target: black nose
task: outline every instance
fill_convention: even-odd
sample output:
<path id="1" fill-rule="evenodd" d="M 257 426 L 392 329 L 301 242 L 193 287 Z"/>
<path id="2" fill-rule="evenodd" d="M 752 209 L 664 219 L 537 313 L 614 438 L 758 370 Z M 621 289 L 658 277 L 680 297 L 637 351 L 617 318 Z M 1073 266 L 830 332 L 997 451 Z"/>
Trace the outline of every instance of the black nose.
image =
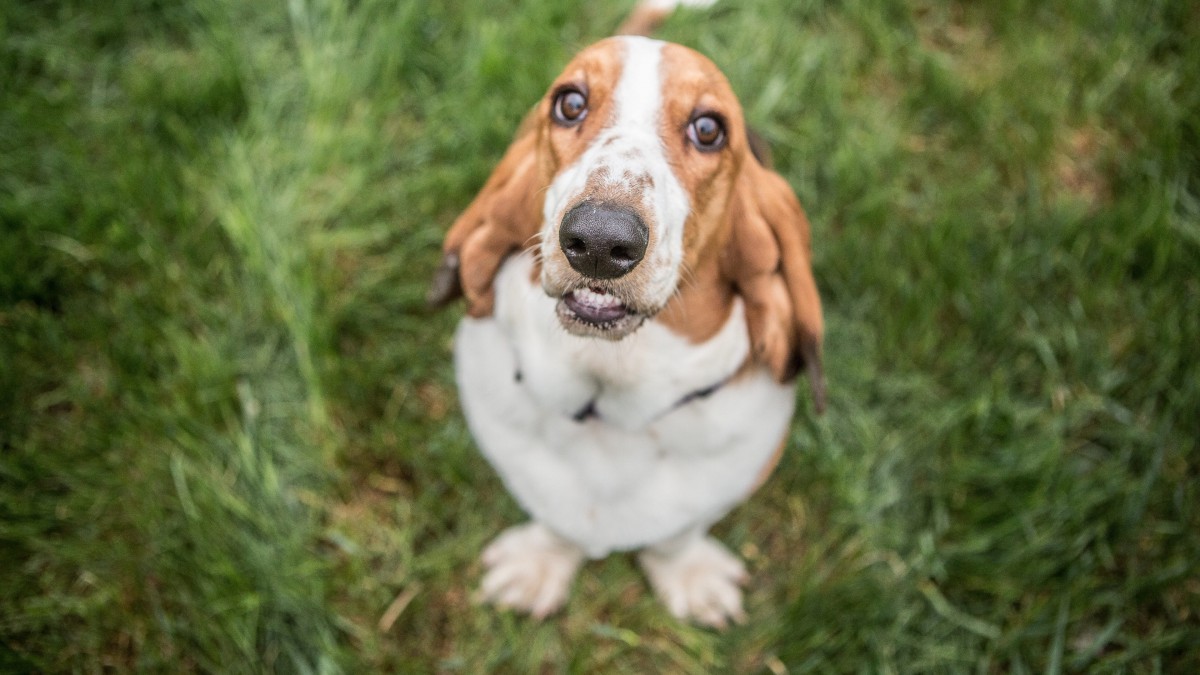
<path id="1" fill-rule="evenodd" d="M 621 277 L 629 272 L 643 259 L 648 242 L 648 231 L 642 220 L 630 210 L 612 205 L 586 201 L 571 209 L 562 220 L 559 237 L 560 245 L 572 268 L 588 277 L 598 279 L 611 279 Z"/>

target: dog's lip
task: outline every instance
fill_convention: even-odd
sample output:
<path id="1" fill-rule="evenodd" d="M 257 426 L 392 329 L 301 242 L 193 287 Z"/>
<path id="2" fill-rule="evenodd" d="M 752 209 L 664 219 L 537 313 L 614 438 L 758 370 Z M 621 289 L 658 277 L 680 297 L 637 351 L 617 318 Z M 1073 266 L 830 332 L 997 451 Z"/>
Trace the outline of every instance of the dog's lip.
<path id="1" fill-rule="evenodd" d="M 567 292 L 562 298 L 563 302 L 576 318 L 586 323 L 596 326 L 611 324 L 635 313 L 620 298 L 604 289 L 597 287 L 584 287 Z"/>
<path id="2" fill-rule="evenodd" d="M 621 340 L 638 329 L 650 315 L 621 297 L 615 289 L 610 290 L 607 286 L 591 282 L 562 294 L 556 304 L 556 314 L 563 328 L 570 334 L 581 337 L 599 338 L 612 341 Z"/>

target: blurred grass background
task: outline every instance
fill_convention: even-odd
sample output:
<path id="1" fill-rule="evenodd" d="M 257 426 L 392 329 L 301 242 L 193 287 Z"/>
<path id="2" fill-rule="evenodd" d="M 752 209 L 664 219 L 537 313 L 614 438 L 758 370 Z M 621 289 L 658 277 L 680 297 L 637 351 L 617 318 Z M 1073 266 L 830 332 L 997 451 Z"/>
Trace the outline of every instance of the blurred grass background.
<path id="1" fill-rule="evenodd" d="M 62 1 L 0 4 L 0 671 L 151 672 L 1200 672 L 1200 7 L 1189 0 L 998 2 L 754 0 L 674 15 L 660 35 L 700 49 L 722 66 L 813 219 L 817 274 L 827 306 L 830 412 L 814 419 L 803 396 L 789 452 L 769 484 L 717 529 L 752 567 L 748 624 L 720 634 L 671 621 L 624 555 L 585 567 L 565 613 L 540 624 L 472 604 L 481 545 L 522 516 L 473 447 L 457 408 L 448 349 L 458 310 L 430 315 L 421 302 L 444 229 L 487 176 L 525 111 L 575 50 L 611 32 L 631 3 L 335 0 Z"/>

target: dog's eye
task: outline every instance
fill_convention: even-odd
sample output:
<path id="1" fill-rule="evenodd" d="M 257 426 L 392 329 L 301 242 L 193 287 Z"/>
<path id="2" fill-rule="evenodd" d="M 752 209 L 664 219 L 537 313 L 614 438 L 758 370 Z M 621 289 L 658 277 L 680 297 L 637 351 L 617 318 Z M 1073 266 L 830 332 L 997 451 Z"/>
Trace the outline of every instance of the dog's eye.
<path id="1" fill-rule="evenodd" d="M 587 113 L 587 96 L 576 88 L 566 88 L 557 93 L 553 102 L 552 115 L 555 121 L 562 126 L 574 126 L 583 121 Z"/>
<path id="2" fill-rule="evenodd" d="M 701 115 L 692 119 L 687 129 L 687 134 L 689 139 L 697 149 L 706 152 L 716 151 L 723 147 L 726 139 L 725 129 L 721 119 L 713 115 Z"/>

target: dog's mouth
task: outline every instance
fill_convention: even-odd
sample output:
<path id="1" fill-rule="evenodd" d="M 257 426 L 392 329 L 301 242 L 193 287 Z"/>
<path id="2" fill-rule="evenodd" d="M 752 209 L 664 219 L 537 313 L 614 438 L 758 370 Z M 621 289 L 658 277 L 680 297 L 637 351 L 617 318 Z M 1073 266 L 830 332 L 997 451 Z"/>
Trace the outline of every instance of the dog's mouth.
<path id="1" fill-rule="evenodd" d="M 614 322 L 627 316 L 630 312 L 626 304 L 616 296 L 602 289 L 582 288 L 567 293 L 562 299 L 567 308 L 574 313 L 579 320 L 594 325 L 602 325 Z"/>
<path id="2" fill-rule="evenodd" d="M 617 296 L 600 286 L 588 286 L 569 291 L 558 301 L 556 309 L 558 317 L 565 329 L 574 334 L 585 336 L 603 337 L 612 340 L 619 340 L 637 329 L 645 319 L 646 315 L 629 306 Z"/>

